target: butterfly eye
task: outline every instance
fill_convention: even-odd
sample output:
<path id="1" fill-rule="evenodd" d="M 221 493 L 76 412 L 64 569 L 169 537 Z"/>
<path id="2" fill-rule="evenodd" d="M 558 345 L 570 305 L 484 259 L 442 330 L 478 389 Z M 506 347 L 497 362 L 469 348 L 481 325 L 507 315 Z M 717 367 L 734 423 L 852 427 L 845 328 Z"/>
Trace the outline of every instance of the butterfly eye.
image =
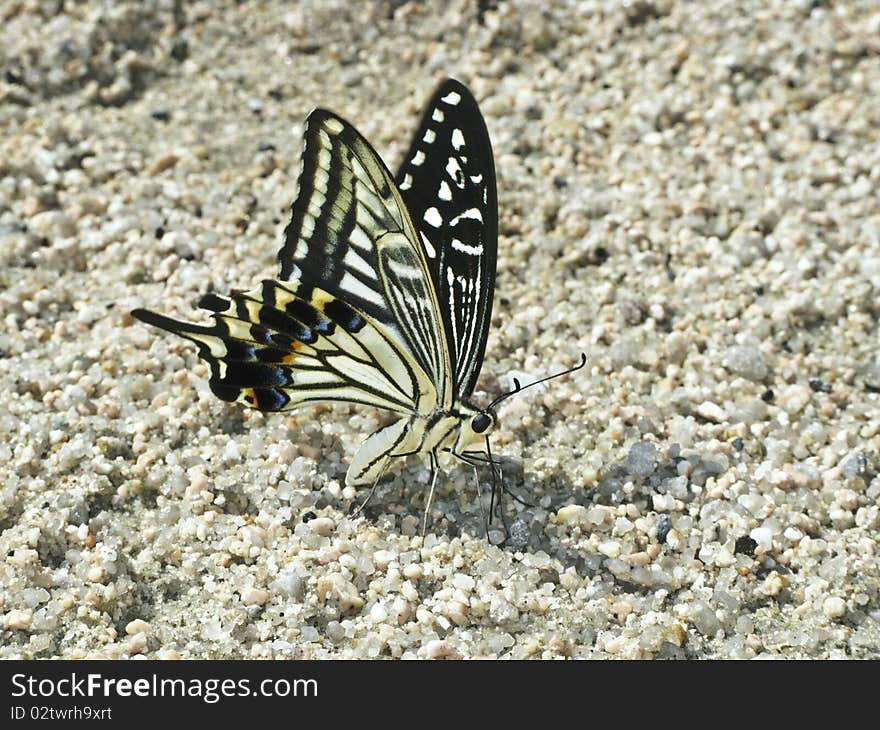
<path id="1" fill-rule="evenodd" d="M 491 417 L 485 413 L 480 413 L 472 418 L 471 425 L 472 430 L 476 433 L 483 433 L 488 429 L 492 422 Z"/>

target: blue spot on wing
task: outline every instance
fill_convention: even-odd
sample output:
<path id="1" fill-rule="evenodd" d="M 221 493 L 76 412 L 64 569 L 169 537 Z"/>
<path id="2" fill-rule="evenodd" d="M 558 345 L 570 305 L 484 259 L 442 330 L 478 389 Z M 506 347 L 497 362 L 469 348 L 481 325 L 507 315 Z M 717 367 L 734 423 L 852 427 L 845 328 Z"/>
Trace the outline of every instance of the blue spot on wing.
<path id="1" fill-rule="evenodd" d="M 224 343 L 228 353 L 224 356 L 224 360 L 242 360 L 244 361 L 253 360 L 255 356 L 255 347 L 249 343 L 231 338 L 224 338 Z"/>
<path id="2" fill-rule="evenodd" d="M 260 311 L 260 323 L 268 328 L 290 336 L 304 343 L 314 343 L 318 336 L 309 328 L 290 316 L 279 310 L 267 307 L 263 307 Z"/>
<path id="3" fill-rule="evenodd" d="M 283 392 L 276 389 L 254 388 L 254 393 L 256 400 L 255 407 L 265 411 L 273 411 L 282 410 L 286 404 L 290 401 L 290 398 Z"/>
<path id="4" fill-rule="evenodd" d="M 348 332 L 355 333 L 359 331 L 364 327 L 366 323 L 363 317 L 345 303 L 339 300 L 334 300 L 325 304 L 324 311 L 331 319 L 344 328 Z"/>

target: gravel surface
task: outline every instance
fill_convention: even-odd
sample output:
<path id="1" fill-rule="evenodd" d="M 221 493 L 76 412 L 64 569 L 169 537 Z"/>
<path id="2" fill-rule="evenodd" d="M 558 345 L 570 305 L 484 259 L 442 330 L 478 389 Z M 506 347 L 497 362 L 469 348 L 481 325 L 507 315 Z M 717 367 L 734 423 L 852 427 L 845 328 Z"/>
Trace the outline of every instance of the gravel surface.
<path id="1" fill-rule="evenodd" d="M 0 390 L 0 657 L 303 658 L 377 657 L 809 658 L 880 656 L 880 337 L 880 8 L 874 0 L 496 2 L 44 2 L 24 0 L 0 8 Z M 348 516 L 366 495 L 342 486 L 356 447 L 388 416 L 360 406 L 315 407 L 267 416 L 213 398 L 193 345 L 135 322 L 128 312 L 139 305 L 190 318 L 201 293 L 246 288 L 277 273 L 275 256 L 296 190 L 303 120 L 313 106 L 327 107 L 350 119 L 394 168 L 436 83 L 447 74 L 465 82 L 479 99 L 492 136 L 499 178 L 500 232 L 495 314 L 476 402 L 486 403 L 520 379 L 555 372 L 588 355 L 587 368 L 503 402 L 492 450 L 506 456 L 505 481 L 526 504 L 506 499 L 510 536 L 503 548 L 485 534 L 472 470 L 446 463 L 424 539 L 419 531 L 429 472 L 417 457 L 399 465 L 362 514 Z"/>

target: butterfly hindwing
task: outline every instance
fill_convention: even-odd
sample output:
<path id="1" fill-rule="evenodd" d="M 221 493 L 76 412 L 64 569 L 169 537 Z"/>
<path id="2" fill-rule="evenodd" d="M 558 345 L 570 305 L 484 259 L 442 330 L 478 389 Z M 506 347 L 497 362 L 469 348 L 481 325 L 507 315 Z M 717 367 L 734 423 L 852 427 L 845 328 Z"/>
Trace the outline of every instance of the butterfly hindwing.
<path id="1" fill-rule="evenodd" d="M 474 389 L 482 363 L 491 316 L 497 253 L 497 198 L 493 155 L 486 125 L 473 96 L 461 83 L 450 79 L 440 85 L 427 106 L 418 130 L 397 174 L 398 185 L 418 233 L 438 299 L 452 363 L 457 398 L 464 401 Z"/>
<path id="2" fill-rule="evenodd" d="M 145 310 L 134 310 L 134 317 L 190 339 L 199 346 L 199 354 L 211 367 L 210 388 L 220 399 L 239 402 L 267 411 L 287 410 L 301 404 L 319 401 L 343 401 L 370 405 L 405 414 L 432 407 L 430 379 L 408 353 L 386 332 L 382 324 L 323 290 L 294 282 L 265 281 L 256 290 L 227 297 L 212 294 L 202 298 L 200 306 L 213 312 L 213 325 L 201 325 L 177 320 Z"/>

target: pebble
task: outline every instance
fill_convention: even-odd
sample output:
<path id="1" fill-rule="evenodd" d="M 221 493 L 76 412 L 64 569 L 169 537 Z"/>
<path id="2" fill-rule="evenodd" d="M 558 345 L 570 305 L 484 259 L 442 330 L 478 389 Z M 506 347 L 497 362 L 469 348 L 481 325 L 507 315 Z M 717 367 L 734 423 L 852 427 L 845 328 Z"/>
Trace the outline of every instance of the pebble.
<path id="1" fill-rule="evenodd" d="M 773 533 L 767 527 L 761 527 L 750 530 L 749 537 L 756 542 L 757 549 L 763 552 L 767 552 L 772 549 L 773 541 Z"/>
<path id="2" fill-rule="evenodd" d="M 331 518 L 325 517 L 318 517 L 307 522 L 308 527 L 317 534 L 323 537 L 328 537 L 335 530 L 336 524 Z"/>
<path id="3" fill-rule="evenodd" d="M 180 158 L 177 154 L 171 153 L 166 153 L 157 158 L 146 168 L 146 172 L 148 175 L 155 176 L 172 168 L 179 162 Z"/>
<path id="4" fill-rule="evenodd" d="M 620 543 L 616 541 L 609 541 L 611 540 L 599 543 L 598 548 L 599 552 L 611 558 L 617 558 L 621 553 Z"/>
<path id="5" fill-rule="evenodd" d="M 839 597 L 832 596 L 827 598 L 823 601 L 822 608 L 824 615 L 831 619 L 838 619 L 844 616 L 846 612 L 846 604 L 844 600 Z"/>
<path id="6" fill-rule="evenodd" d="M 3 628 L 6 630 L 26 630 L 30 628 L 32 620 L 32 611 L 28 609 L 23 610 L 19 609 L 14 609 L 3 615 Z"/>
<path id="7" fill-rule="evenodd" d="M 858 476 L 865 476 L 868 472 L 868 461 L 864 454 L 855 454 L 847 459 L 844 463 L 843 468 L 843 474 L 846 478 L 850 478 Z"/>
<path id="8" fill-rule="evenodd" d="M 131 654 L 142 654 L 148 649 L 148 643 L 147 634 L 143 632 L 134 634 L 130 637 L 127 644 L 128 650 Z"/>
<path id="9" fill-rule="evenodd" d="M 812 393 L 810 388 L 804 385 L 791 385 L 777 394 L 777 404 L 789 414 L 799 414 L 809 404 L 812 398 Z"/>
<path id="10" fill-rule="evenodd" d="M 575 525 L 586 521 L 587 512 L 587 508 L 582 505 L 568 505 L 559 509 L 556 514 L 558 523 L 564 525 Z"/>
<path id="11" fill-rule="evenodd" d="M 637 478 L 643 478 L 651 475 L 656 468 L 657 452 L 655 445 L 651 443 L 643 442 L 633 445 L 628 453 L 626 463 L 626 467 L 630 475 Z"/>
<path id="12" fill-rule="evenodd" d="M 270 593 L 267 590 L 250 587 L 245 589 L 241 593 L 241 600 L 243 604 L 247 606 L 254 605 L 263 605 L 268 601 Z"/>
<path id="13" fill-rule="evenodd" d="M 426 643 L 424 650 L 425 656 L 430 659 L 454 659 L 461 658 L 460 653 L 456 650 L 454 646 L 443 640 L 435 639 Z"/>
<path id="14" fill-rule="evenodd" d="M 150 631 L 151 627 L 149 623 L 141 619 L 134 619 L 125 626 L 125 633 L 130 636 L 133 636 L 140 633 L 145 633 Z"/>
<path id="15" fill-rule="evenodd" d="M 700 633 L 705 636 L 712 637 L 721 629 L 721 624 L 714 612 L 710 607 L 700 601 L 694 604 L 692 613 L 694 625 Z"/>
<path id="16" fill-rule="evenodd" d="M 728 348 L 725 352 L 722 361 L 723 366 L 733 373 L 756 383 L 764 381 L 770 372 L 765 356 L 757 345 L 742 345 Z"/>
<path id="17" fill-rule="evenodd" d="M 709 401 L 704 401 L 697 406 L 696 413 L 703 418 L 714 423 L 725 423 L 729 418 L 727 413 L 721 406 Z"/>
<path id="18" fill-rule="evenodd" d="M 372 561 L 379 570 L 385 570 L 391 563 L 397 559 L 397 555 L 395 552 L 388 550 L 377 550 L 372 555 Z M 404 570 L 404 574 L 408 577 L 413 577 L 405 572 Z"/>

